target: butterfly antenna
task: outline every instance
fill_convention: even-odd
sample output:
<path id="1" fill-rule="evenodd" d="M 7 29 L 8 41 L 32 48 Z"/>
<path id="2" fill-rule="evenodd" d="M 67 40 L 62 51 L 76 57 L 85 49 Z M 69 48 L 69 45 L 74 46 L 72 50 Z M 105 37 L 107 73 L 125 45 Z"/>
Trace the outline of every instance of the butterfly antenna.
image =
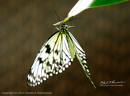
<path id="1" fill-rule="evenodd" d="M 59 20 L 60 22 L 60 19 L 57 13 L 54 8 L 53 6 L 53 9 L 55 13 Z"/>

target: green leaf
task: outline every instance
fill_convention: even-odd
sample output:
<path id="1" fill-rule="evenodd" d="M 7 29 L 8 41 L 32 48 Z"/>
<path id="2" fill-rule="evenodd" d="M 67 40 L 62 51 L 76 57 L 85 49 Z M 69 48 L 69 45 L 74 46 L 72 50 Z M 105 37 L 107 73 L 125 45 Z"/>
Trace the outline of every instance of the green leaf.
<path id="1" fill-rule="evenodd" d="M 76 16 L 77 15 L 83 11 L 89 8 L 91 8 L 103 6 L 114 4 L 127 1 L 130 1 L 130 0 L 79 0 L 75 5 L 70 11 L 68 14 L 68 16 L 63 20 L 57 23 L 53 24 L 53 26 L 60 25 L 58 24 L 63 23 L 67 21 L 72 17 Z"/>
<path id="2" fill-rule="evenodd" d="M 107 5 L 114 4 L 126 1 L 129 1 L 127 0 L 94 0 L 90 5 L 89 7 L 92 7 L 90 8 L 94 7 L 98 7 Z"/>

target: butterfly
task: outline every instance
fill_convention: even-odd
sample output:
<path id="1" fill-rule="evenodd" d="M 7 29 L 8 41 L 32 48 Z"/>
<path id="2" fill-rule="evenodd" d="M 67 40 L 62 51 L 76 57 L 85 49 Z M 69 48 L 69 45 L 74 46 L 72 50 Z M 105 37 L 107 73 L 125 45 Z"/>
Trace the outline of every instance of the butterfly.
<path id="1" fill-rule="evenodd" d="M 82 67 L 86 74 L 86 75 L 89 79 L 94 87 L 95 88 L 96 88 L 93 82 L 90 77 L 90 74 L 88 66 L 86 65 L 87 63 L 86 54 L 81 47 L 77 41 L 74 37 L 69 31 L 68 29 L 74 26 L 70 26 L 63 24 L 65 23 L 62 23 L 58 26 L 60 26 L 60 29 L 56 28 L 59 30 L 56 32 L 51 36 L 48 39 L 43 45 L 41 49 L 37 55 L 33 63 L 27 76 L 27 85 L 30 86 L 34 87 L 40 84 L 44 81 L 45 81 L 50 77 L 59 73 L 61 73 L 66 70 L 65 69 L 69 67 L 73 61 L 74 58 L 77 57 Z"/>

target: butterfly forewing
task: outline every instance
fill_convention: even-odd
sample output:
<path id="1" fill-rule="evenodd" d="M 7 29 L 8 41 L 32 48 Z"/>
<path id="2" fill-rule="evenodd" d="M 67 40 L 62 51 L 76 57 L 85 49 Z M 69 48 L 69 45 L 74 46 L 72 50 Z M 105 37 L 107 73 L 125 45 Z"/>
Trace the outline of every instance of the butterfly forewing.
<path id="1" fill-rule="evenodd" d="M 61 73 L 66 69 L 64 68 L 68 68 L 69 64 L 70 66 L 72 62 L 74 57 L 74 51 L 73 54 L 71 53 L 70 48 L 72 45 L 73 44 L 69 45 L 68 46 L 68 42 L 66 38 L 66 31 L 68 30 L 60 30 L 57 32 L 48 39 L 43 45 L 40 51 L 37 55 L 35 59 L 27 76 L 27 85 L 30 86 L 36 86 L 38 85 L 49 78 L 49 76 L 51 76 L 55 74 Z"/>

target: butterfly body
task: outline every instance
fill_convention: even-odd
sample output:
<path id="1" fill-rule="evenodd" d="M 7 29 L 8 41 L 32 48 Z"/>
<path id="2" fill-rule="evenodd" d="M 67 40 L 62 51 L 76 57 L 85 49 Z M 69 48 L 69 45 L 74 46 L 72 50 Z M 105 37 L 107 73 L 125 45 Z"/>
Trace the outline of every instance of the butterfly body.
<path id="1" fill-rule="evenodd" d="M 73 61 L 74 58 L 77 57 L 87 76 L 90 80 L 92 84 L 91 78 L 88 76 L 90 75 L 89 70 L 86 64 L 87 64 L 86 54 L 85 53 L 82 48 L 81 48 L 79 44 L 72 34 L 70 33 L 68 29 L 71 26 L 65 25 L 64 23 L 60 24 L 60 25 L 60 29 L 58 29 L 58 31 L 48 38 L 48 39 L 43 45 L 40 51 L 37 55 L 33 63 L 27 76 L 27 85 L 29 86 L 33 86 L 33 87 L 38 85 L 44 81 L 46 81 L 49 77 L 59 73 L 61 73 L 66 70 L 65 69 L 69 67 Z"/>

